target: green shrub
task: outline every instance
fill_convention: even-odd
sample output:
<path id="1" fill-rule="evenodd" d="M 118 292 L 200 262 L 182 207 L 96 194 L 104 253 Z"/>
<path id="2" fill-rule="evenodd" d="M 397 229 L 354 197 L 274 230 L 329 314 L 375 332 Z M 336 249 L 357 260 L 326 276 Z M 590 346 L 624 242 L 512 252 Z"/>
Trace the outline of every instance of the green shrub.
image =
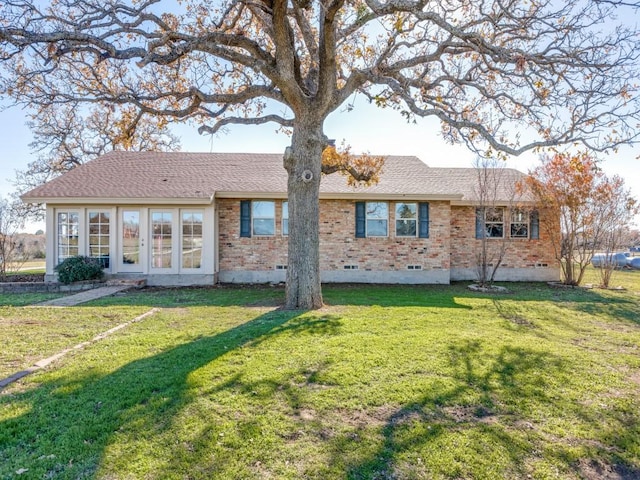
<path id="1" fill-rule="evenodd" d="M 58 272 L 59 281 L 66 284 L 79 281 L 99 279 L 103 277 L 104 273 L 100 261 L 94 258 L 83 256 L 68 257 L 54 269 Z"/>

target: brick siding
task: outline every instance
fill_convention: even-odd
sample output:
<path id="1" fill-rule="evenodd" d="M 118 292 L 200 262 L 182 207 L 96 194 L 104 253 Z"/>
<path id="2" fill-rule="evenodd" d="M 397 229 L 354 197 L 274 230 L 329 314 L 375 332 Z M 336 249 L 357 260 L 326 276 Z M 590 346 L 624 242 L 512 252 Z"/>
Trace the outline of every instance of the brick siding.
<path id="1" fill-rule="evenodd" d="M 409 267 L 419 266 L 422 271 L 439 271 L 453 269 L 475 269 L 475 260 L 482 242 L 475 238 L 475 207 L 453 206 L 444 201 L 430 201 L 430 219 L 429 238 L 395 237 L 394 201 L 389 201 L 389 237 L 355 238 L 355 201 L 341 200 L 322 200 L 320 208 L 320 267 L 322 271 L 342 271 L 355 265 L 359 271 L 407 271 Z M 276 200 L 276 234 L 272 236 L 253 236 L 249 238 L 240 238 L 240 199 L 218 199 L 218 203 L 219 271 L 270 271 L 287 264 L 287 237 L 282 235 L 282 200 Z M 541 227 L 539 240 L 509 239 L 501 269 L 544 268 L 557 269 L 552 247 Z M 497 248 L 502 241 L 489 239 L 489 248 Z"/>
<path id="2" fill-rule="evenodd" d="M 394 202 L 389 202 L 389 237 L 355 238 L 355 202 L 347 200 L 322 200 L 320 207 L 320 270 L 344 270 L 346 266 L 357 266 L 359 270 L 383 271 L 406 270 L 408 266 L 419 266 L 424 270 L 449 270 L 450 228 L 450 208 L 448 202 L 430 202 L 430 238 L 404 237 L 395 237 Z M 287 265 L 287 237 L 282 235 L 282 200 L 276 200 L 276 234 L 272 236 L 244 238 L 240 237 L 240 199 L 218 199 L 218 211 L 219 254 L 221 271 L 262 270 L 273 270 L 278 265 Z"/>
<path id="3" fill-rule="evenodd" d="M 482 241 L 475 238 L 475 207 L 461 206 L 452 206 L 451 211 L 451 268 L 475 268 L 476 255 L 480 250 Z M 527 268 L 544 266 L 553 267 L 557 266 L 553 252 L 553 248 L 543 228 L 540 228 L 540 239 L 536 240 L 524 239 L 508 239 L 505 253 L 501 268 Z M 495 251 L 502 243 L 503 239 L 487 239 L 489 252 Z M 505 232 L 508 232 L 508 224 L 505 224 Z"/>

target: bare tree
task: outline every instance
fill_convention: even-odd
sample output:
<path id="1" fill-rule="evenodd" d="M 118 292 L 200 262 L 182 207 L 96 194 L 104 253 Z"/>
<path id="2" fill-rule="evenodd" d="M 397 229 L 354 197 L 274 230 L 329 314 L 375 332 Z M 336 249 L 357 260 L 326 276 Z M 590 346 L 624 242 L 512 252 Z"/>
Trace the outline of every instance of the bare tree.
<path id="1" fill-rule="evenodd" d="M 14 183 L 16 190 L 16 197 L 84 163 L 112 150 L 159 151 L 174 151 L 180 149 L 180 141 L 170 132 L 167 118 L 146 116 L 134 117 L 137 112 L 130 107 L 125 109 L 117 108 L 88 109 L 80 103 L 54 103 L 43 105 L 32 114 L 28 124 L 35 138 L 29 146 L 37 156 L 36 160 L 30 162 L 25 170 L 17 171 Z M 39 220 L 43 218 L 44 212 L 40 205 L 33 205 L 17 203 L 16 206 L 24 217 Z"/>
<path id="2" fill-rule="evenodd" d="M 290 308 L 319 308 L 322 304 L 319 264 L 319 189 L 326 138 L 322 129 L 327 116 L 358 93 L 378 105 L 399 110 L 406 118 L 434 116 L 441 121 L 444 136 L 452 142 L 462 141 L 478 152 L 496 151 L 516 155 L 529 149 L 577 141 L 598 151 L 638 139 L 637 65 L 640 55 L 637 30 L 612 24 L 617 13 L 627 18 L 635 5 L 595 0 L 578 2 L 477 0 L 460 2 L 413 0 L 227 0 L 216 4 L 205 0 L 120 2 L 116 0 L 61 0 L 41 9 L 36 0 L 4 0 L 0 25 L 0 58 L 5 68 L 0 91 L 27 105 L 87 102 L 95 106 L 124 105 L 144 116 L 162 116 L 194 123 L 203 132 L 214 133 L 231 124 L 253 125 L 274 122 L 292 132 L 291 145 L 284 154 L 284 166 L 288 172 L 289 234 L 286 305 Z M 534 135 L 526 140 L 513 132 L 524 127 Z"/>
<path id="3" fill-rule="evenodd" d="M 480 241 L 480 245 L 475 255 L 477 280 L 480 286 L 490 286 L 494 283 L 496 274 L 502 264 L 509 245 L 511 215 L 522 210 L 522 214 L 528 217 L 529 213 L 523 209 L 518 208 L 517 202 L 519 194 L 517 187 L 517 180 L 513 170 L 506 169 L 504 161 L 493 157 L 478 157 L 474 162 L 477 178 L 474 188 L 474 195 L 476 203 L 476 225 L 480 227 L 477 236 Z"/>
<path id="4" fill-rule="evenodd" d="M 640 212 L 639 205 L 637 201 L 625 187 L 623 179 L 617 176 L 611 178 L 603 177 L 599 198 L 594 199 L 594 205 L 596 216 L 596 222 L 602 226 L 602 235 L 597 247 L 604 253 L 598 271 L 602 287 L 609 287 L 613 273 L 620 266 L 615 254 L 620 252 L 623 247 L 627 247 L 626 242 L 628 238 L 629 227 L 634 216 Z"/>
<path id="5" fill-rule="evenodd" d="M 24 223 L 23 219 L 15 208 L 7 200 L 0 198 L 0 279 L 5 280 L 8 272 L 17 271 L 21 267 L 28 258 L 27 252 L 22 248 L 17 237 L 18 230 L 23 227 Z"/>

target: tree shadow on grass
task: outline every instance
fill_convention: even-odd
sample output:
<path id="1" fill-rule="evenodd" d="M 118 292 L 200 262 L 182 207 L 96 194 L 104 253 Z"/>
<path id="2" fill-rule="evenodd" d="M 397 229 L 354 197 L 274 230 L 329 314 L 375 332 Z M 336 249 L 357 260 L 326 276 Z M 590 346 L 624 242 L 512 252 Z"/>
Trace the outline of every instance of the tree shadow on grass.
<path id="1" fill-rule="evenodd" d="M 390 412 L 381 428 L 381 441 L 377 450 L 364 458 L 354 455 L 354 460 L 344 459 L 344 452 L 350 451 L 351 433 L 334 439 L 332 451 L 336 462 L 344 461 L 348 479 L 354 480 L 398 478 L 529 478 L 537 461 L 549 461 L 564 468 L 568 476 L 590 479 L 603 478 L 627 480 L 640 478 L 640 470 L 621 455 L 625 448 L 637 449 L 640 422 L 626 414 L 612 414 L 615 423 L 626 427 L 616 435 L 605 426 L 598 433 L 599 441 L 580 439 L 554 439 L 538 429 L 528 410 L 536 404 L 552 404 L 561 402 L 546 383 L 545 378 L 560 378 L 571 374 L 570 367 L 561 357 L 522 348 L 502 347 L 496 355 L 488 355 L 480 341 L 466 341 L 450 348 L 450 362 L 454 372 L 455 387 L 436 389 Z M 600 413 L 581 405 L 575 405 L 563 400 L 568 406 L 568 413 L 588 425 L 598 424 Z M 590 456 L 576 458 L 575 449 L 582 441 Z M 440 458 L 429 463 L 429 456 Z"/>
<path id="2" fill-rule="evenodd" d="M 331 335 L 340 328 L 340 320 L 330 316 L 303 316 L 300 311 L 274 310 L 213 336 L 200 338 L 164 351 L 156 355 L 131 362 L 104 376 L 87 371 L 84 376 L 71 378 L 62 376 L 41 384 L 33 390 L 0 395 L 0 407 L 10 414 L 0 424 L 0 478 L 10 478 L 22 470 L 31 478 L 93 478 L 105 449 L 121 431 L 133 430 L 142 436 L 152 436 L 170 424 L 172 419 L 187 403 L 188 378 L 191 373 L 230 352 L 282 334 L 311 335 Z"/>

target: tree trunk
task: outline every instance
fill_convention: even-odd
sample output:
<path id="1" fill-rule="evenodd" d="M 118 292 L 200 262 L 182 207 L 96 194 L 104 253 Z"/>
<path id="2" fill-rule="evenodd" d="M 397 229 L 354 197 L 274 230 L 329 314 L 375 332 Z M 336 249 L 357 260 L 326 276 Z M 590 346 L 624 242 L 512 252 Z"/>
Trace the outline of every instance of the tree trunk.
<path id="1" fill-rule="evenodd" d="M 288 243 L 288 259 L 285 309 L 314 309 L 321 308 L 323 304 L 320 277 L 319 252 L 319 190 L 321 175 L 322 152 L 324 145 L 322 127 L 322 122 L 311 122 L 295 121 L 293 130 L 292 145 L 285 151 L 284 166 L 288 173 L 289 230 Z"/>

